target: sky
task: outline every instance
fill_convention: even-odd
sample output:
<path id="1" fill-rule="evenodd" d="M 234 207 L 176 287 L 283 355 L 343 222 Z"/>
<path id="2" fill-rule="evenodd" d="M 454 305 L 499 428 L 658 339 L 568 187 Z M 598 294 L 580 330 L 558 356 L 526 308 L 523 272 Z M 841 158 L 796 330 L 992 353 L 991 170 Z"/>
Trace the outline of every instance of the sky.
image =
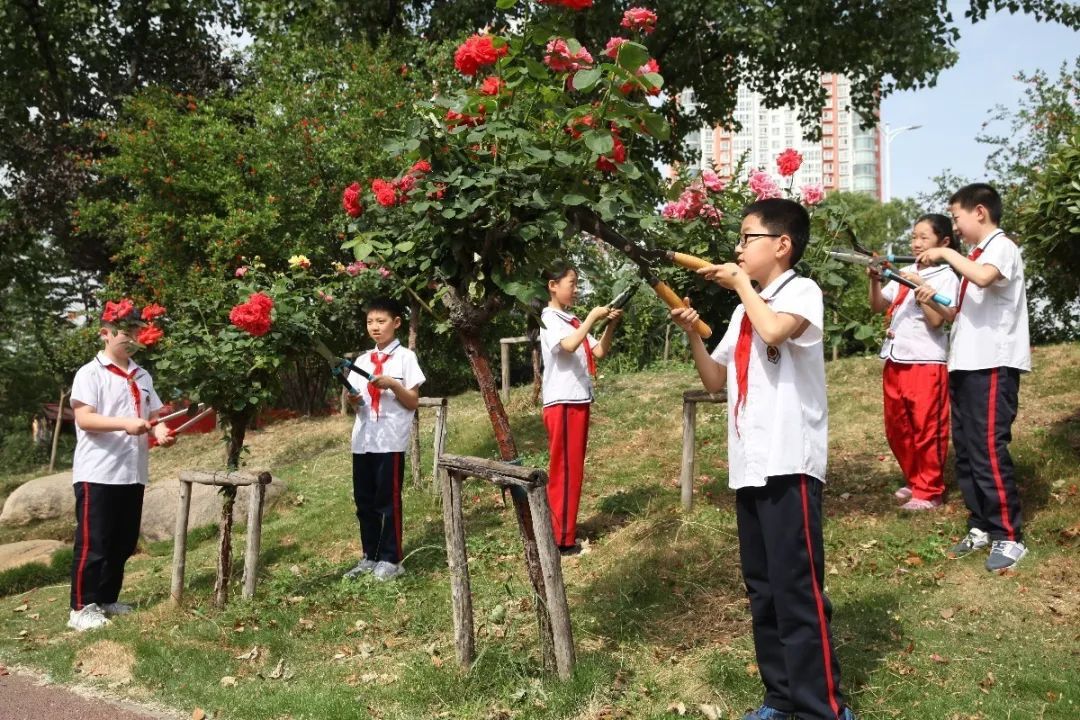
<path id="1" fill-rule="evenodd" d="M 1022 96 L 1023 86 L 1013 78 L 1017 72 L 1042 69 L 1055 78 L 1063 61 L 1072 62 L 1080 52 L 1080 33 L 1055 24 L 1041 23 L 1026 15 L 990 14 L 985 21 L 972 24 L 962 16 L 963 3 L 949 2 L 961 36 L 955 47 L 959 54 L 958 63 L 940 74 L 936 87 L 895 93 L 882 102 L 882 120 L 892 128 L 916 124 L 923 127 L 896 135 L 891 143 L 892 197 L 908 197 L 934 189 L 929 179 L 947 169 L 972 181 L 984 179 L 986 158 L 993 148 L 975 140 L 994 105 L 1012 105 Z M 1004 132 L 1006 127 L 998 123 L 997 129 Z"/>

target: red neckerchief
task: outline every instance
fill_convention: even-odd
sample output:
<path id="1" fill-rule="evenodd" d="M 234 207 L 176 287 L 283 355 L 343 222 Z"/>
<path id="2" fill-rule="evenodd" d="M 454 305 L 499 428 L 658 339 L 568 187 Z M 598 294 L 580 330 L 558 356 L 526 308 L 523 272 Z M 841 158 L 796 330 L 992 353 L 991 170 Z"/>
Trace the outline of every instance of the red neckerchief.
<path id="1" fill-rule="evenodd" d="M 737 397 L 734 409 L 735 426 L 737 436 L 741 437 L 738 422 L 740 408 L 746 404 L 748 389 L 748 380 L 750 353 L 752 344 L 752 324 L 744 309 L 744 315 L 740 324 L 739 333 L 734 353 L 734 358 L 736 374 Z M 798 276 L 792 273 L 765 302 L 771 302 L 790 281 Z"/>
<path id="2" fill-rule="evenodd" d="M 135 414 L 137 417 L 142 418 L 141 405 L 141 394 L 138 386 L 134 379 L 140 368 L 137 366 L 129 374 L 110 362 L 103 365 L 110 372 L 126 380 L 134 402 Z"/>
<path id="3" fill-rule="evenodd" d="M 990 237 L 983 246 L 974 248 L 971 253 L 967 256 L 969 260 L 975 261 L 982 255 L 986 247 L 1000 234 L 1005 234 L 1000 229 Z M 964 277 L 960 285 L 959 293 L 957 303 L 957 313 L 961 309 L 969 282 L 968 278 Z"/>
<path id="4" fill-rule="evenodd" d="M 909 288 L 905 285 L 900 285 L 894 300 L 887 309 L 885 315 L 887 324 L 891 322 L 893 316 L 908 294 Z"/>
<path id="5" fill-rule="evenodd" d="M 595 376 L 596 372 L 595 361 L 593 354 L 592 348 L 588 340 L 588 336 L 587 335 L 583 338 L 582 343 L 586 356 L 588 372 L 590 376 Z M 579 319 L 574 317 L 569 320 L 570 325 L 576 329 L 580 327 L 581 323 Z"/>
<path id="6" fill-rule="evenodd" d="M 377 348 L 371 352 L 370 359 L 373 366 L 372 376 L 378 376 L 383 374 L 384 363 L 392 357 L 392 352 L 401 346 L 399 342 L 390 347 L 390 352 L 384 352 L 380 353 Z M 374 413 L 377 421 L 379 418 L 380 405 L 381 397 L 381 389 L 377 387 L 374 383 L 369 382 L 367 386 L 370 399 L 371 408 Z"/>

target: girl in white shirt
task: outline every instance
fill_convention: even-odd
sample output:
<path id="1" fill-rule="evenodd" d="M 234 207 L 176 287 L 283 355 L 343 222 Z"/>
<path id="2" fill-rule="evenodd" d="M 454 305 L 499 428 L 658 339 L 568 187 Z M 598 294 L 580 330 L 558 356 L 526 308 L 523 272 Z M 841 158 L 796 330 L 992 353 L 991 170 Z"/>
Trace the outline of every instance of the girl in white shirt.
<path id="1" fill-rule="evenodd" d="M 604 357 L 610 350 L 614 332 L 623 312 L 603 306 L 594 307 L 582 322 L 569 311 L 578 294 L 578 275 L 575 269 L 561 261 L 546 273 L 549 304 L 542 310 L 540 337 L 543 368 L 543 417 L 549 440 L 549 479 L 547 490 L 555 539 L 562 554 L 577 553 L 576 526 L 581 490 L 590 411 L 593 395 L 592 377 L 595 373 L 595 359 Z M 599 342 L 588 333 L 602 317 L 610 320 Z"/>
<path id="2" fill-rule="evenodd" d="M 890 324 L 879 356 L 885 361 L 883 372 L 884 413 L 886 437 L 905 477 L 905 484 L 894 493 L 905 511 L 920 511 L 933 509 L 942 505 L 944 492 L 943 469 L 949 442 L 949 406 L 947 361 L 948 345 L 943 323 L 952 319 L 952 312 L 934 303 L 918 303 L 915 292 L 894 282 L 882 288 L 879 275 L 871 269 L 869 296 L 871 309 L 886 314 Z M 933 247 L 957 247 L 950 221 L 944 214 L 926 214 L 917 219 L 912 232 L 911 248 L 916 256 Z M 948 265 L 931 266 L 914 264 L 901 269 L 899 274 L 919 285 L 928 284 L 939 294 L 956 300 L 959 287 L 957 276 Z"/>

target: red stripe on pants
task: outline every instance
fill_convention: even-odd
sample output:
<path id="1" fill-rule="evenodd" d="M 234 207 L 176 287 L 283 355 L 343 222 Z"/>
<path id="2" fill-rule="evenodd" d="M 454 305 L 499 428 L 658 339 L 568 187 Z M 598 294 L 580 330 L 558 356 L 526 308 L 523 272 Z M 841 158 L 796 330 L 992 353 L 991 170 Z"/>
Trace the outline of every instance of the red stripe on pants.
<path id="1" fill-rule="evenodd" d="M 995 438 L 998 385 L 998 368 L 994 368 L 990 374 L 990 380 L 988 404 L 987 435 L 987 450 L 995 486 L 998 495 L 1002 524 L 1007 534 L 1007 539 L 1015 542 L 1016 536 L 1015 530 L 1010 518 L 1006 492 L 1000 469 Z"/>
<path id="2" fill-rule="evenodd" d="M 817 575 L 813 557 L 813 546 L 810 533 L 810 515 L 806 476 L 802 475 L 800 479 L 800 489 L 802 502 L 804 535 L 810 568 L 810 575 L 816 607 L 822 646 L 823 659 L 830 706 L 838 718 L 841 710 L 837 697 L 836 685 L 832 673 L 832 661 L 827 622 L 825 613 L 823 596 L 817 580 Z"/>
<path id="3" fill-rule="evenodd" d="M 949 436 L 948 374 L 946 365 L 933 363 L 901 364 L 887 359 L 883 372 L 884 419 L 887 440 L 915 497 L 924 500 L 940 499 L 945 490 L 943 474 Z"/>
<path id="4" fill-rule="evenodd" d="M 395 535 L 398 563 L 402 563 L 403 557 L 402 528 L 401 491 L 401 482 L 402 474 L 401 460 L 403 456 L 403 452 L 395 452 L 393 456 L 393 518 L 395 529 Z"/>
<path id="5" fill-rule="evenodd" d="M 549 480 L 547 491 L 552 519 L 552 527 L 556 544 L 562 547 L 570 547 L 576 542 L 576 527 L 583 477 L 590 411 L 590 403 L 577 404 L 557 404 L 544 407 L 543 418 L 549 441 Z"/>
<path id="6" fill-rule="evenodd" d="M 89 484 L 84 482 L 83 484 L 82 550 L 76 574 L 76 610 L 83 609 L 83 579 L 90 546 L 90 491 Z"/>

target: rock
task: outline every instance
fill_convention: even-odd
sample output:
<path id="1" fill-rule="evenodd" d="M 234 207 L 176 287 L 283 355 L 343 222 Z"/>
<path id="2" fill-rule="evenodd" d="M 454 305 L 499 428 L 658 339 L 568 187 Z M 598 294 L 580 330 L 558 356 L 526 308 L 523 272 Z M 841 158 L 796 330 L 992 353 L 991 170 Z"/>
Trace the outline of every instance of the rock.
<path id="1" fill-rule="evenodd" d="M 63 517 L 74 519 L 75 500 L 72 485 L 72 473 L 68 471 L 30 480 L 13 491 L 6 500 L 0 518 L 0 524 L 21 526 L 35 522 Z"/>
<path id="2" fill-rule="evenodd" d="M 52 555 L 58 550 L 69 547 L 68 543 L 56 540 L 29 540 L 0 545 L 0 572 L 34 562 L 49 565 Z"/>
<path id="3" fill-rule="evenodd" d="M 171 540 L 174 535 L 179 493 L 179 480 L 174 479 L 155 483 L 148 487 L 144 499 L 141 529 L 142 536 L 149 541 Z M 221 498 L 218 487 L 193 483 L 188 526 L 188 531 L 208 525 L 216 525 L 220 519 Z M 233 514 L 234 526 L 246 525 L 249 491 L 248 485 L 238 488 Z M 264 514 L 286 490 L 286 484 L 277 478 L 265 488 Z"/>

